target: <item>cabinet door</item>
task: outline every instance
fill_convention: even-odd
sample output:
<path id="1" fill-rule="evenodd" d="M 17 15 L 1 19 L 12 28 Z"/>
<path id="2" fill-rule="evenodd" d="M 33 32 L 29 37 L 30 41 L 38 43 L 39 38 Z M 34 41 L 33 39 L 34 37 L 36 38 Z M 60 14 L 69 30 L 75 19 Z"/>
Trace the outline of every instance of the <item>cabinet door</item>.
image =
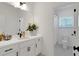
<path id="1" fill-rule="evenodd" d="M 27 50 L 27 47 L 22 47 L 24 48 L 20 48 L 19 55 L 20 56 L 28 56 L 29 54 Z"/>
<path id="2" fill-rule="evenodd" d="M 35 44 L 34 44 L 29 47 L 27 47 L 27 50 L 29 54 L 29 56 L 35 56 Z M 29 50 L 30 47 L 30 52 Z"/>
<path id="3" fill-rule="evenodd" d="M 31 40 L 29 41 L 23 42 L 18 46 L 20 46 L 19 55 L 22 56 L 31 56 L 35 55 L 35 40 Z"/>
<path id="4" fill-rule="evenodd" d="M 20 49 L 19 53 L 21 53 L 18 55 L 23 56 L 34 56 L 35 54 L 35 49 L 34 45 L 30 45 L 32 46 L 27 46 Z"/>
<path id="5" fill-rule="evenodd" d="M 41 52 L 42 44 L 41 46 L 42 42 L 40 37 L 39 39 L 36 39 L 36 41 L 35 46 L 36 50 L 35 54 L 37 55 Z"/>

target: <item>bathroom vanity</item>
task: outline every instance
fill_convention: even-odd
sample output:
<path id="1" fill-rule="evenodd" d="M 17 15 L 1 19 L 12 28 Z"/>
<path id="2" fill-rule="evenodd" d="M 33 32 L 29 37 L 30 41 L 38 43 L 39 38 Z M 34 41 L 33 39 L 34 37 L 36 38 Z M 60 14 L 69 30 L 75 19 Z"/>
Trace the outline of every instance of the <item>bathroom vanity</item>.
<path id="1" fill-rule="evenodd" d="M 24 11 L 18 8 L 12 7 L 14 6 L 7 4 L 9 3 L 0 3 L 0 8 L 1 6 L 0 10 L 1 14 L 0 12 L 0 33 L 4 33 L 6 37 L 6 35 L 12 35 L 12 39 L 8 40 L 4 41 L 6 40 L 1 40 L 0 43 L 0 56 L 34 56 L 39 54 L 40 52 L 41 54 L 42 46 L 42 36 L 40 35 L 35 36 L 31 36 L 27 38 L 20 38 L 15 35 L 16 34 L 20 32 L 20 31 L 24 31 L 28 28 L 26 28 L 28 25 L 29 15 L 31 19 L 31 17 L 33 17 L 31 13 L 26 11 Z M 28 35 L 27 32 L 26 35 Z M 5 10 L 6 9 L 8 10 Z"/>
<path id="2" fill-rule="evenodd" d="M 10 40 L 6 41 L 1 41 L 0 44 L 0 56 L 35 56 L 41 53 L 42 49 L 42 36 L 38 35 L 36 36 L 31 36 L 27 38 L 20 38 L 14 37 Z"/>

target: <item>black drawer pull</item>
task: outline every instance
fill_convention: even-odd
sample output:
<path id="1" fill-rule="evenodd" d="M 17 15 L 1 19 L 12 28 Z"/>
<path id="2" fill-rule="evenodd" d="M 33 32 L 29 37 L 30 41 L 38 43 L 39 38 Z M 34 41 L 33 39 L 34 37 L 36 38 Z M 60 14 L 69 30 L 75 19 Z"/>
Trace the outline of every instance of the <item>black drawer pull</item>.
<path id="1" fill-rule="evenodd" d="M 16 56 L 18 56 L 18 52 L 16 52 Z"/>
<path id="2" fill-rule="evenodd" d="M 36 47 L 37 49 L 37 44 L 35 45 Z"/>
<path id="3" fill-rule="evenodd" d="M 12 48 L 10 49 L 5 50 L 5 52 L 7 52 L 13 50 Z"/>
<path id="4" fill-rule="evenodd" d="M 28 53 L 31 49 L 31 47 L 28 47 L 27 49 Z"/>

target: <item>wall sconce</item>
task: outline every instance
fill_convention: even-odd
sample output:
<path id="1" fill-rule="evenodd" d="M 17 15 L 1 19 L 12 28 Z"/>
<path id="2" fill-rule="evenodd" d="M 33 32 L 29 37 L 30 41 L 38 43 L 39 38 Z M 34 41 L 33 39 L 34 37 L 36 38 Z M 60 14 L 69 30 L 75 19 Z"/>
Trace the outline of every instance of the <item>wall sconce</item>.
<path id="1" fill-rule="evenodd" d="M 9 2 L 9 4 L 10 4 L 16 8 L 20 8 L 22 10 L 27 11 L 28 10 L 28 6 L 27 6 L 26 2 Z"/>
<path id="2" fill-rule="evenodd" d="M 23 10 L 28 10 L 27 4 L 24 2 L 20 2 L 20 9 Z"/>

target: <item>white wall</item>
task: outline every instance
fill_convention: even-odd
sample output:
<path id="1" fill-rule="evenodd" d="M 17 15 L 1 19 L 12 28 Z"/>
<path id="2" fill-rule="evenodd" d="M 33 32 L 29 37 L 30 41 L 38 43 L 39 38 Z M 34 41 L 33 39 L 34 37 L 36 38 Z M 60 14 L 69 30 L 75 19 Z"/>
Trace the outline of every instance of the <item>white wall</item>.
<path id="1" fill-rule="evenodd" d="M 51 3 L 35 3 L 34 8 L 34 19 L 36 23 L 37 21 L 39 28 L 39 33 L 42 34 L 44 40 L 43 41 L 43 49 L 42 53 L 45 55 L 54 55 L 54 51 L 53 53 L 54 49 L 54 43 L 55 35 L 54 37 L 55 33 L 54 30 L 54 26 L 53 19 L 54 21 L 53 16 L 53 12 Z"/>

